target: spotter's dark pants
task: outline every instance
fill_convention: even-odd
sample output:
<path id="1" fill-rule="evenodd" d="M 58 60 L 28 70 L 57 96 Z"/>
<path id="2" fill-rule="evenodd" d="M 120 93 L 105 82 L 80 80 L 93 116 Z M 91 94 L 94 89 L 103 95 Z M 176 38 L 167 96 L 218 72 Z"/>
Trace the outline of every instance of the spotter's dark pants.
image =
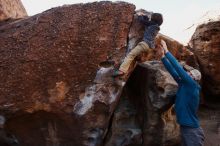
<path id="1" fill-rule="evenodd" d="M 203 146 L 204 144 L 204 133 L 201 127 L 197 128 L 194 128 L 185 126 L 181 126 L 180 128 L 181 132 L 182 146 Z"/>

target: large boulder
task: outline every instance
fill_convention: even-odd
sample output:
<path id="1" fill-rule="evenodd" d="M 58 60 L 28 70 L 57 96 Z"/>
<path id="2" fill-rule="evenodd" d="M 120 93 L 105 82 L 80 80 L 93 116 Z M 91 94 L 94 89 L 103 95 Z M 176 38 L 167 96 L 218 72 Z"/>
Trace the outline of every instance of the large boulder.
<path id="1" fill-rule="evenodd" d="M 217 65 L 220 65 L 220 58 L 219 60 L 220 52 L 220 21 L 212 21 L 198 26 L 192 37 L 190 42 L 190 46 L 198 59 L 198 60 L 202 74 L 203 79 L 202 86 L 203 91 L 203 95 L 205 99 L 204 104 L 206 105 L 199 109 L 199 116 L 201 121 L 201 125 L 204 130 L 206 138 L 205 141 L 205 145 L 210 146 L 210 145 L 214 146 L 218 146 L 220 142 L 220 135 L 219 137 L 220 129 L 220 97 L 220 70 Z"/>
<path id="2" fill-rule="evenodd" d="M 143 105 L 143 110 L 144 114 L 143 119 L 143 140 L 144 145 L 170 145 L 170 146 L 174 145 L 179 144 L 179 132 L 177 123 L 175 118 L 172 112 L 172 105 L 174 104 L 175 96 L 178 87 L 177 84 L 163 66 L 161 62 L 152 61 L 152 62 L 142 64 L 140 69 L 133 73 L 137 75 L 133 76 L 136 84 L 132 84 L 131 87 L 134 88 L 139 86 L 143 88 L 135 89 L 135 95 L 139 95 L 141 97 L 141 102 Z M 143 80 L 142 82 L 141 84 L 141 80 Z"/>
<path id="3" fill-rule="evenodd" d="M 22 18 L 28 15 L 27 14 L 27 13 L 21 2 L 21 0 L 0 0 L 0 21 L 6 20 L 9 19 L 13 19 Z"/>
<path id="4" fill-rule="evenodd" d="M 95 3 L 71 5 L 55 8 L 29 18 L 5 25 L 0 27 L 0 92 L 0 108 L 1 114 L 7 118 L 6 129 L 12 132 L 19 140 L 22 146 L 31 146 L 74 145 L 78 146 L 83 145 L 100 145 L 103 139 L 109 124 L 109 120 L 119 98 L 123 86 L 123 82 L 116 83 L 111 76 L 113 66 L 108 66 L 108 62 L 112 63 L 117 62 L 124 56 L 127 39 L 135 8 L 134 5 L 122 2 L 95 2 Z"/>
<path id="5" fill-rule="evenodd" d="M 219 60 L 220 52 L 220 38 L 219 40 L 220 34 L 220 21 L 215 21 L 213 22 L 209 22 L 209 23 L 198 26 L 190 41 L 190 45 L 192 48 L 198 59 L 202 73 L 203 77 L 203 88 L 206 95 L 209 96 L 209 99 L 213 97 L 217 97 L 217 99 L 220 95 L 220 70 L 217 65 L 220 65 L 220 58 Z"/>
<path id="6" fill-rule="evenodd" d="M 61 145 L 92 146 L 122 144 L 120 137 L 126 135 L 125 143 L 137 145 L 155 145 L 162 144 L 173 145 L 178 142 L 178 129 L 170 108 L 173 102 L 169 98 L 175 94 L 176 85 L 172 79 L 160 64 L 153 62 L 137 66 L 131 66 L 129 75 L 124 80 L 111 78 L 114 69 L 113 65 L 119 65 L 127 53 L 142 39 L 144 30 L 143 24 L 139 23 L 137 20 L 138 11 L 136 14 L 134 5 L 122 2 L 94 2 L 94 3 L 70 5 L 51 9 L 40 14 L 27 18 L 5 24 L 0 26 L 0 115 L 6 117 L 5 129 L 18 139 L 22 146 L 56 146 Z M 158 39 L 165 39 L 172 53 L 180 60 L 190 60 L 195 63 L 193 55 L 188 49 L 176 41 L 161 34 Z M 141 57 L 139 60 L 158 60 L 157 55 L 153 54 L 150 58 Z M 125 120 L 126 123 L 117 124 L 122 118 L 134 120 L 132 121 Z M 158 133 L 158 127 L 160 130 L 160 137 L 154 139 Z M 128 79 L 127 85 L 123 88 L 127 80 Z M 146 11 L 146 15 L 151 15 Z M 127 111 L 126 107 L 132 111 Z M 122 127 L 125 125 L 129 127 Z"/>
<path id="7" fill-rule="evenodd" d="M 177 84 L 163 66 L 161 62 L 157 61 L 149 61 L 144 63 L 137 66 L 131 75 L 125 87 L 123 92 L 119 103 L 112 119 L 111 129 L 109 130 L 108 135 L 106 139 L 106 146 L 121 146 L 128 145 L 139 146 L 143 145 L 148 146 L 163 146 L 174 146 L 180 144 L 179 127 L 177 124 L 174 113 L 172 111 L 172 105 L 174 102 L 175 94 L 177 90 Z"/>

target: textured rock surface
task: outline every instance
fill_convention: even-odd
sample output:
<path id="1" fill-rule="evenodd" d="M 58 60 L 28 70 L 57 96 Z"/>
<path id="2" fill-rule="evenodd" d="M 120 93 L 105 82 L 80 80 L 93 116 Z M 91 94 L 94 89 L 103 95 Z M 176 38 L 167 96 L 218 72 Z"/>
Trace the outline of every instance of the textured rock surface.
<path id="1" fill-rule="evenodd" d="M 153 62 L 146 62 L 137 66 L 128 81 L 125 87 L 119 104 L 114 114 L 111 129 L 108 134 L 106 141 L 107 146 L 113 146 L 135 145 L 133 146 L 143 145 L 147 146 L 160 145 L 174 146 L 179 144 L 179 128 L 175 120 L 175 116 L 172 112 L 172 105 L 175 95 L 177 89 L 177 85 L 176 83 L 165 69 L 161 63 L 152 61 Z"/>
<path id="2" fill-rule="evenodd" d="M 133 17 L 135 6 L 127 3 L 96 2 L 96 3 L 73 5 L 55 8 L 21 21 L 4 25 L 0 27 L 0 77 L 0 112 L 9 120 L 6 124 L 7 129 L 17 136 L 22 146 L 43 146 L 74 145 L 78 146 L 83 145 L 100 145 L 108 127 L 110 117 L 115 107 L 124 83 L 115 83 L 111 76 L 112 68 L 108 62 L 117 62 L 121 59 L 125 52 L 124 48 L 127 43 L 127 38 L 131 22 Z"/>
<path id="3" fill-rule="evenodd" d="M 143 141 L 142 138 L 142 129 L 141 124 L 138 118 L 138 111 L 136 106 L 130 99 L 130 98 L 132 91 L 129 90 L 127 85 L 126 85 L 120 98 L 120 101 L 116 109 L 112 118 L 112 123 L 111 121 L 109 132 L 108 130 L 107 136 L 105 140 L 105 146 L 123 146 L 128 145 L 141 146 Z"/>
<path id="4" fill-rule="evenodd" d="M 142 24 L 137 21 L 137 16 L 140 11 L 134 12 L 135 6 L 127 3 L 119 2 L 115 3 L 109 2 L 94 2 L 96 3 L 72 5 L 55 8 L 29 18 L 13 22 L 9 21 L 5 24 L 0 24 L 0 114 L 7 118 L 5 129 L 19 140 L 22 146 L 84 146 L 115 145 L 119 146 L 126 145 L 130 146 L 177 145 L 179 141 L 179 132 L 172 109 L 172 98 L 175 94 L 176 86 L 173 80 L 159 62 L 149 62 L 130 68 L 131 76 L 126 84 L 121 80 L 114 80 L 111 76 L 113 69 L 113 65 L 118 65 L 127 53 L 142 39 L 144 28 Z M 219 108 L 205 109 L 200 113 L 202 126 L 209 135 L 206 145 L 212 145 L 214 141 L 218 143 L 219 129 Z M 157 44 L 162 39 L 166 40 L 169 49 L 179 60 L 183 60 L 192 66 L 199 68 L 195 55 L 186 47 L 174 40 L 160 33 L 157 40 Z M 210 34 L 212 39 L 208 48 L 212 48 L 210 54 L 219 52 L 217 39 L 218 34 L 213 32 L 219 29 L 214 30 L 196 34 L 192 40 L 194 47 L 194 51 L 198 56 L 201 67 L 204 53 L 199 54 L 201 49 L 199 39 L 203 42 L 202 36 Z M 159 60 L 155 53 L 149 56 L 143 55 L 136 60 Z M 203 79 L 205 84 L 210 81 L 210 85 L 218 85 L 219 77 L 212 80 L 208 76 Z M 202 70 L 206 77 L 208 72 L 202 66 Z M 218 87 L 213 89 L 211 93 L 216 93 Z M 215 71 L 210 73 L 219 73 L 215 65 Z M 213 22 L 210 27 L 218 25 Z M 210 112 L 217 112 L 211 116 Z M 208 93 L 210 86 L 207 84 Z M 213 55 L 218 63 L 219 60 Z M 145 12 L 148 16 L 151 13 Z M 208 61 L 209 57 L 205 56 Z"/>
<path id="5" fill-rule="evenodd" d="M 203 77 L 204 82 L 203 83 L 203 87 L 204 91 L 209 98 L 210 99 L 211 97 L 215 97 L 219 100 L 220 92 L 220 71 L 219 67 L 220 63 L 220 35 L 220 21 L 215 21 L 217 22 L 209 22 L 209 23 L 198 26 L 195 32 L 192 37 L 190 44 L 198 59 L 201 69 Z"/>
<path id="6" fill-rule="evenodd" d="M 136 73 L 141 75 L 136 75 L 133 77 L 137 78 L 136 84 L 140 86 L 143 87 L 139 92 L 136 92 L 136 96 L 140 92 L 141 95 L 144 96 L 143 100 L 144 106 L 143 104 L 144 110 L 144 129 L 143 133 L 144 141 L 144 145 L 174 145 L 178 144 L 178 140 L 179 135 L 178 131 L 178 127 L 172 114 L 169 110 L 174 102 L 174 97 L 177 89 L 177 85 L 165 69 L 162 64 L 158 64 L 154 62 L 150 62 L 152 63 L 146 64 L 141 65 L 147 68 L 142 68 Z M 142 79 L 138 76 L 146 76 L 145 80 L 144 80 L 143 84 L 140 84 Z M 135 87 L 135 84 L 132 84 L 133 88 Z M 169 126 L 172 125 L 174 126 Z"/>
<path id="7" fill-rule="evenodd" d="M 27 16 L 26 10 L 25 9 L 22 4 L 20 0 L 0 0 L 0 21 L 8 19 L 11 19 L 22 18 L 26 16 Z"/>

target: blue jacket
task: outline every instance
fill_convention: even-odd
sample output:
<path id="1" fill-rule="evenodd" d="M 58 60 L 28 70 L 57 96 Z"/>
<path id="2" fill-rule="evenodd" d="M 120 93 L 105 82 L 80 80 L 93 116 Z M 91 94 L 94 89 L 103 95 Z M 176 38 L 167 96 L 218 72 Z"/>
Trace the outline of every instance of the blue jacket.
<path id="1" fill-rule="evenodd" d="M 188 74 L 178 62 L 173 55 L 169 52 L 164 55 L 166 56 L 162 58 L 162 61 L 165 67 L 175 80 L 178 84 L 178 90 L 176 95 L 175 104 L 175 110 L 177 118 L 177 122 L 182 126 L 187 126 L 196 128 L 199 127 L 199 121 L 197 116 L 197 112 L 199 104 L 199 97 L 200 89 L 201 89 L 199 84 L 191 78 Z"/>
<path id="2" fill-rule="evenodd" d="M 155 48 L 155 38 L 157 35 L 160 29 L 159 25 L 155 22 L 153 21 L 149 21 L 149 18 L 146 16 L 139 16 L 138 18 L 140 22 L 144 24 L 145 28 L 143 40 L 144 41 L 148 44 L 150 48 Z"/>

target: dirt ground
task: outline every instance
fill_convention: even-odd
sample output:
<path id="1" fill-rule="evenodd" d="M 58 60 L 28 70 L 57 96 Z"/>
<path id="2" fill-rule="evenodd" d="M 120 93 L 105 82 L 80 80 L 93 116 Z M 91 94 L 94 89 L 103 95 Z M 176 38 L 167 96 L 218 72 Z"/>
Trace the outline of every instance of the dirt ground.
<path id="1" fill-rule="evenodd" d="M 201 125 L 204 131 L 205 135 L 205 146 L 220 146 L 220 104 L 218 103 L 210 103 L 206 106 L 202 106 L 199 111 L 199 114 Z"/>

